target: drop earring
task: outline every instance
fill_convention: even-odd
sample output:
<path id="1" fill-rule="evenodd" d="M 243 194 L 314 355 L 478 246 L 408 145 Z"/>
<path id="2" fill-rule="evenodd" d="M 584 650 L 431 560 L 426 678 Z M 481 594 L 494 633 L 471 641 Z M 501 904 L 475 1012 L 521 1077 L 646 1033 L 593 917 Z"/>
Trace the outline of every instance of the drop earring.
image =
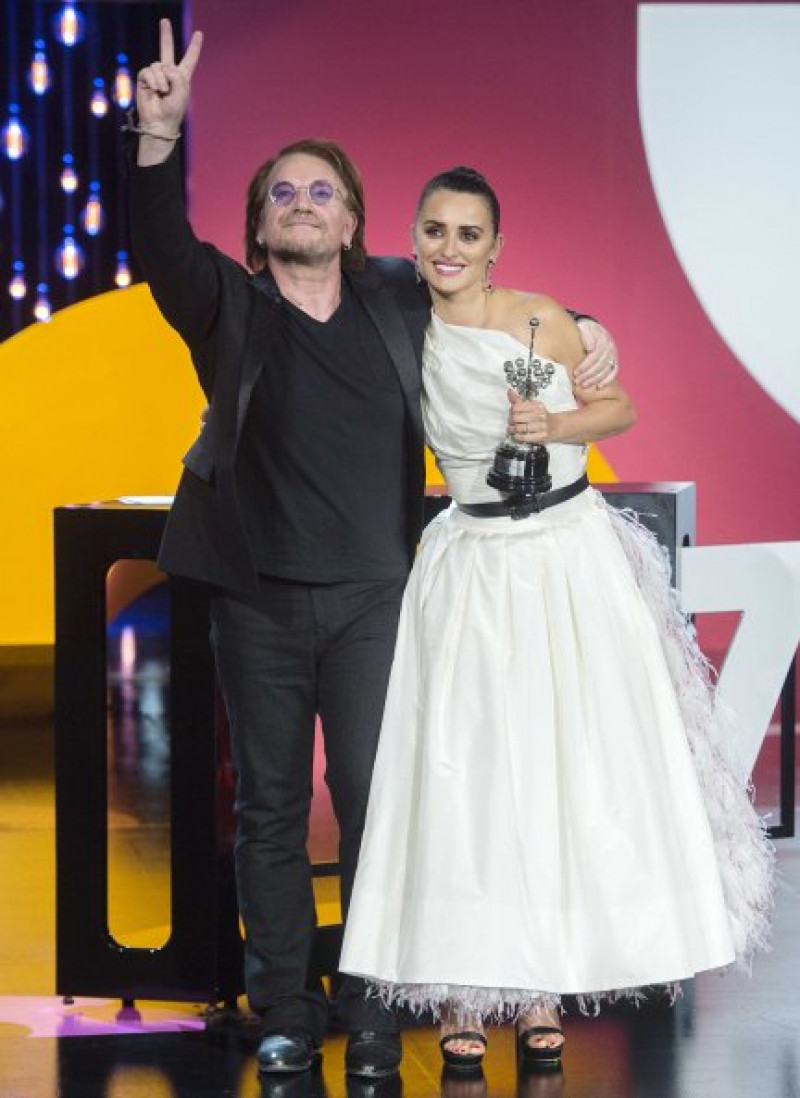
<path id="1" fill-rule="evenodd" d="M 492 269 L 496 261 L 494 259 L 490 259 L 487 264 L 485 276 L 484 291 L 488 293 L 493 291 L 494 287 L 492 281 Z"/>
<path id="2" fill-rule="evenodd" d="M 414 264 L 416 282 L 418 285 L 422 284 L 425 280 L 422 274 L 419 264 L 418 257 L 416 253 L 412 253 L 412 256 Z"/>

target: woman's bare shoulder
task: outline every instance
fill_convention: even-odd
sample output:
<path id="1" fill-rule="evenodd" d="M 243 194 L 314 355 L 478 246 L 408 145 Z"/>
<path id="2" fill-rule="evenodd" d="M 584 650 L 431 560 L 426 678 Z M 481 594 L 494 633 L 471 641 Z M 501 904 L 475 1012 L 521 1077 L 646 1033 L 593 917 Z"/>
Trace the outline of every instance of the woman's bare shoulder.
<path id="1" fill-rule="evenodd" d="M 572 326 L 571 318 L 556 300 L 545 294 L 503 288 L 498 292 L 497 303 L 497 326 L 506 329 L 519 340 L 525 343 L 530 338 L 531 320 L 537 320 L 537 344 L 544 353 L 555 354 L 560 352 L 567 334 Z"/>
<path id="2" fill-rule="evenodd" d="M 504 288 L 502 292 L 505 302 L 505 308 L 519 315 L 547 317 L 551 317 L 564 311 L 558 302 L 548 294 Z"/>

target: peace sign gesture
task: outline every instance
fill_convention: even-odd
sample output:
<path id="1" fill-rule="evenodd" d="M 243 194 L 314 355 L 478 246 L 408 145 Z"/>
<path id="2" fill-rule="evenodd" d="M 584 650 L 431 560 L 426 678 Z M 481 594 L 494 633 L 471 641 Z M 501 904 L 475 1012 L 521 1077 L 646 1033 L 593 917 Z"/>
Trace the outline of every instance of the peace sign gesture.
<path id="1" fill-rule="evenodd" d="M 140 128 L 153 134 L 171 138 L 178 134 L 188 106 L 191 80 L 199 59 L 203 42 L 203 35 L 198 30 L 194 32 L 184 56 L 179 63 L 175 63 L 174 39 L 170 21 L 165 18 L 160 20 L 160 59 L 139 71 L 136 86 L 136 102 Z"/>

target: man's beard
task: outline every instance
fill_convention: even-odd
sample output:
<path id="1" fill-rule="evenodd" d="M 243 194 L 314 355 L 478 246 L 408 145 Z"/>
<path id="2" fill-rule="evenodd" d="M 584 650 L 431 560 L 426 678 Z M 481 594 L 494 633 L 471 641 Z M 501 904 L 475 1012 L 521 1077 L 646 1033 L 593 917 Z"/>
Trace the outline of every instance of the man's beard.
<path id="1" fill-rule="evenodd" d="M 338 251 L 332 251 L 328 248 L 321 248 L 317 250 L 289 245 L 284 245 L 270 249 L 269 254 L 282 263 L 307 267 L 326 266 L 338 255 Z"/>

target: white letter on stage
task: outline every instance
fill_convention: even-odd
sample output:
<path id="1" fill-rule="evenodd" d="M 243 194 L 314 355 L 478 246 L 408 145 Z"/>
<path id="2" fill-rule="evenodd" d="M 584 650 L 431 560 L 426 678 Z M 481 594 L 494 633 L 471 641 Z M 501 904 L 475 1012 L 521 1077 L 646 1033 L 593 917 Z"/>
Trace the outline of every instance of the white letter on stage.
<path id="1" fill-rule="evenodd" d="M 741 742 L 734 745 L 746 778 L 752 771 L 800 638 L 800 542 L 688 547 L 681 550 L 681 605 L 687 613 L 714 612 L 741 610 L 743 615 L 723 665 L 718 686 L 720 698 L 735 711 L 741 726 Z"/>

